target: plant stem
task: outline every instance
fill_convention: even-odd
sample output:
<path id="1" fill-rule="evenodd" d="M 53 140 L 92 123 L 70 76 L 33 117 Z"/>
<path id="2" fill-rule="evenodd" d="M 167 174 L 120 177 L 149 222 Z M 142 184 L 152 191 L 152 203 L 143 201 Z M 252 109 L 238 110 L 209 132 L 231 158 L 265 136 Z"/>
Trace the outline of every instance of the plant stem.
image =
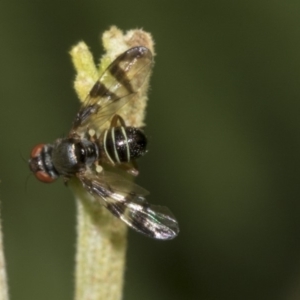
<path id="1" fill-rule="evenodd" d="M 75 280 L 76 280 L 75 295 L 75 300 L 118 300 L 122 299 L 124 269 L 127 240 L 127 228 L 125 224 L 115 217 L 105 208 L 96 203 L 92 196 L 85 191 L 78 180 L 75 178 L 67 182 L 74 192 L 77 205 L 77 246 Z M 81 42 L 72 48 L 71 53 L 72 58 L 77 74 L 74 86 L 81 102 L 85 100 L 87 94 L 101 74 L 111 62 L 120 54 L 130 48 L 136 46 L 144 46 L 150 49 L 154 55 L 153 43 L 151 35 L 141 30 L 132 30 L 124 34 L 114 26 L 103 34 L 103 43 L 106 53 L 102 58 L 98 71 L 93 61 L 93 57 L 85 43 Z M 149 83 L 146 81 L 136 96 L 131 101 L 118 111 L 122 116 L 128 126 L 140 127 L 143 126 L 144 115 L 147 99 L 147 91 Z"/>

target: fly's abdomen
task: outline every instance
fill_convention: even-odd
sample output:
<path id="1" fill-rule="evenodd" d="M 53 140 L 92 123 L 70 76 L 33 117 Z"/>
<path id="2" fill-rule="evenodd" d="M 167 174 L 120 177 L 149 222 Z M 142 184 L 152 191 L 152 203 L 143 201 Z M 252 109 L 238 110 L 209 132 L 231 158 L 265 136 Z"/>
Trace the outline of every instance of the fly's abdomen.
<path id="1" fill-rule="evenodd" d="M 110 128 L 103 132 L 101 138 L 101 149 L 103 153 L 112 164 L 116 164 L 129 162 L 134 159 L 136 159 L 145 154 L 146 150 L 147 143 L 147 139 L 145 135 L 141 129 L 133 127 L 128 127 L 121 126 L 119 127 L 114 127 Z"/>

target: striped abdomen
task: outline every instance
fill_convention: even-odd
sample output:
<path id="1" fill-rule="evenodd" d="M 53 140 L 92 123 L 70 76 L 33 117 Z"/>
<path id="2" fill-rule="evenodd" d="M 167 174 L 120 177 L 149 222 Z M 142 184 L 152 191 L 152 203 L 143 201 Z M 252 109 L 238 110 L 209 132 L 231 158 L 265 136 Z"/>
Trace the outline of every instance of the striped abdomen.
<path id="1" fill-rule="evenodd" d="M 119 127 L 112 127 L 104 131 L 101 137 L 100 142 L 100 147 L 103 153 L 112 164 L 124 163 L 140 157 L 145 154 L 146 150 L 147 142 L 146 136 L 144 135 L 143 131 L 138 128 L 132 127 L 127 127 L 121 126 Z"/>

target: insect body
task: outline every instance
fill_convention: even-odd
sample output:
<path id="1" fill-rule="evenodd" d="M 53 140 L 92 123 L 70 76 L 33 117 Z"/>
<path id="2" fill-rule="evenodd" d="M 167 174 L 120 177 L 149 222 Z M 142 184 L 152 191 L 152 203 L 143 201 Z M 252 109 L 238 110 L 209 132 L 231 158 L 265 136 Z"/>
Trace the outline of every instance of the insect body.
<path id="1" fill-rule="evenodd" d="M 151 51 L 144 47 L 140 46 L 129 49 L 114 60 L 94 85 L 79 111 L 74 121 L 68 137 L 56 140 L 53 144 L 39 144 L 33 148 L 29 161 L 29 166 L 31 170 L 40 181 L 48 183 L 52 182 L 60 176 L 66 181 L 75 175 L 80 180 L 84 188 L 97 200 L 102 204 L 114 215 L 119 218 L 130 227 L 141 233 L 153 238 L 165 240 L 174 238 L 179 232 L 178 224 L 175 218 L 168 208 L 149 204 L 145 199 L 148 192 L 134 183 L 115 173 L 104 169 L 99 173 L 96 166 L 108 164 L 117 168 L 121 167 L 134 175 L 138 173 L 135 164 L 135 160 L 146 153 L 147 138 L 141 129 L 127 126 L 122 118 L 115 113 L 132 98 L 140 88 L 150 72 L 152 61 Z M 89 130 L 93 129 L 97 132 L 111 118 L 109 128 L 102 128 L 99 137 L 95 134 L 89 134 Z"/>

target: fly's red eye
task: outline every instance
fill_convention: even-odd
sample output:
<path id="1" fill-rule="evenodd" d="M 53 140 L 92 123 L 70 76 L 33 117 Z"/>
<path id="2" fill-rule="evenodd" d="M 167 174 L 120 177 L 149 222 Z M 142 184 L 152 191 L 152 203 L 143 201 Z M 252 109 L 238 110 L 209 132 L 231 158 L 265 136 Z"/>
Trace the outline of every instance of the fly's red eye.
<path id="1" fill-rule="evenodd" d="M 38 157 L 43 149 L 45 145 L 46 144 L 39 144 L 37 145 L 32 149 L 30 157 L 33 158 Z"/>
<path id="2" fill-rule="evenodd" d="M 37 179 L 42 182 L 47 183 L 51 183 L 57 179 L 50 176 L 50 175 L 43 171 L 36 171 L 38 172 L 34 172 L 36 173 L 34 174 Z"/>

